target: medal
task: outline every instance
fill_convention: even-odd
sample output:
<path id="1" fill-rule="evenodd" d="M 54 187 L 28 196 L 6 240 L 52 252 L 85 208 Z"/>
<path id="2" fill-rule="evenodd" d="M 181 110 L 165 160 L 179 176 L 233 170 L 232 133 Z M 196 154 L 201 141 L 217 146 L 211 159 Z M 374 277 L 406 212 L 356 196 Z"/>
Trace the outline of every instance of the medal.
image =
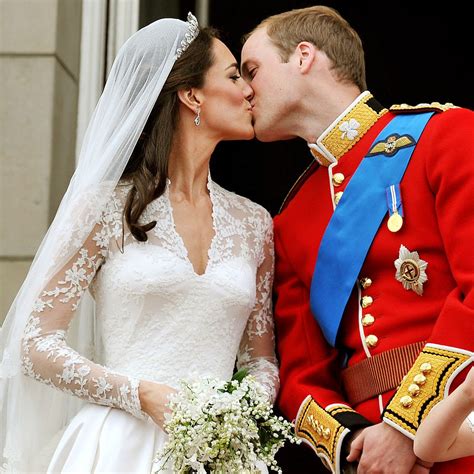
<path id="1" fill-rule="evenodd" d="M 401 215 L 396 211 L 389 217 L 387 224 L 388 228 L 391 232 L 398 232 L 401 228 L 403 225 L 403 219 Z"/>
<path id="2" fill-rule="evenodd" d="M 398 184 L 396 185 L 392 185 L 386 189 L 387 204 L 389 213 L 389 217 L 387 222 L 387 226 L 390 232 L 396 233 L 402 228 L 403 224 L 403 210 L 400 193 L 400 188 Z"/>

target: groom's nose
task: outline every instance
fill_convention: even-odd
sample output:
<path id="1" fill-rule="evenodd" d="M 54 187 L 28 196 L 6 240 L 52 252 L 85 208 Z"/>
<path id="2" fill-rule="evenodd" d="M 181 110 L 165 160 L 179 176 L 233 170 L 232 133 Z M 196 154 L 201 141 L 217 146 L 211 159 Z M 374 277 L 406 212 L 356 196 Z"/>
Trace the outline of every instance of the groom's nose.
<path id="1" fill-rule="evenodd" d="M 246 99 L 250 102 L 254 95 L 254 92 L 250 85 L 246 82 L 244 81 L 245 86 L 244 84 L 243 92 Z"/>

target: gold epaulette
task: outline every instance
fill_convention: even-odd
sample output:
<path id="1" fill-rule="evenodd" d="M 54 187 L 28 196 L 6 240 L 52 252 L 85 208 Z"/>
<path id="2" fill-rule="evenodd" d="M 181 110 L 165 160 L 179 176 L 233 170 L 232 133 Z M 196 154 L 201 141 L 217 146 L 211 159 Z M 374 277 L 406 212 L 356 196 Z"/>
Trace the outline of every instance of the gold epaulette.
<path id="1" fill-rule="evenodd" d="M 326 466 L 334 474 L 339 474 L 341 471 L 341 449 L 343 440 L 350 430 L 337 421 L 331 414 L 332 411 L 327 411 L 317 404 L 311 396 L 307 396 L 300 408 L 297 416 L 295 430 L 297 435 L 307 444 L 313 449 Z M 348 410 L 353 411 L 348 407 L 341 405 L 334 407 L 334 411 L 340 409 L 344 411 Z"/>
<path id="2" fill-rule="evenodd" d="M 472 361 L 472 353 L 460 349 L 432 344 L 427 344 L 416 360 L 412 367 L 401 383 L 395 394 L 385 409 L 382 420 L 413 440 L 421 422 L 433 407 L 446 396 L 452 379 L 467 365 Z"/>
<path id="3" fill-rule="evenodd" d="M 450 103 L 442 104 L 438 102 L 433 102 L 429 103 L 421 103 L 416 105 L 400 104 L 395 104 L 390 107 L 389 110 L 394 113 L 399 114 L 404 114 L 424 112 L 441 112 L 458 107 Z"/>

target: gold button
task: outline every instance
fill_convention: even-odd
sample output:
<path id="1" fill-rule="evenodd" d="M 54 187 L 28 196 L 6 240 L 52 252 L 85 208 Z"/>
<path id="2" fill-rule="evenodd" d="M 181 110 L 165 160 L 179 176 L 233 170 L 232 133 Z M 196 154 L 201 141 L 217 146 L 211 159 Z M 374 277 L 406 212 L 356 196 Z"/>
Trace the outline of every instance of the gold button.
<path id="1" fill-rule="evenodd" d="M 416 374 L 413 379 L 416 384 L 420 386 L 424 385 L 426 382 L 426 377 L 422 374 Z"/>
<path id="2" fill-rule="evenodd" d="M 337 193 L 336 193 L 334 197 L 334 202 L 336 206 L 337 206 L 343 194 L 343 192 L 341 191 Z"/>
<path id="3" fill-rule="evenodd" d="M 343 182 L 345 178 L 344 174 L 342 173 L 334 173 L 332 180 L 335 187 L 340 186 Z"/>
<path id="4" fill-rule="evenodd" d="M 362 319 L 362 325 L 365 327 L 372 325 L 375 322 L 375 318 L 370 314 L 366 314 Z"/>
<path id="5" fill-rule="evenodd" d="M 409 392 L 411 396 L 415 397 L 418 396 L 421 390 L 419 386 L 416 384 L 411 384 L 408 388 L 408 392 Z"/>
<path id="6" fill-rule="evenodd" d="M 362 288 L 362 289 L 366 289 L 372 285 L 372 280 L 370 278 L 366 277 L 361 279 L 360 280 L 360 284 Z"/>
<path id="7" fill-rule="evenodd" d="M 413 403 L 413 399 L 409 396 L 402 396 L 400 400 L 401 405 L 405 408 L 409 408 L 411 407 Z"/>
<path id="8" fill-rule="evenodd" d="M 365 341 L 368 347 L 371 348 L 375 348 L 378 343 L 378 337 L 374 335 L 368 335 L 365 339 Z"/>
<path id="9" fill-rule="evenodd" d="M 430 363 L 423 363 L 422 365 L 421 363 L 420 369 L 423 374 L 426 375 L 430 373 L 432 369 L 432 367 Z"/>
<path id="10" fill-rule="evenodd" d="M 361 300 L 361 304 L 364 309 L 370 306 L 373 302 L 373 298 L 370 296 L 363 296 Z"/>
<path id="11" fill-rule="evenodd" d="M 329 428 L 325 428 L 323 432 L 323 435 L 324 439 L 328 440 L 330 438 L 331 432 Z"/>

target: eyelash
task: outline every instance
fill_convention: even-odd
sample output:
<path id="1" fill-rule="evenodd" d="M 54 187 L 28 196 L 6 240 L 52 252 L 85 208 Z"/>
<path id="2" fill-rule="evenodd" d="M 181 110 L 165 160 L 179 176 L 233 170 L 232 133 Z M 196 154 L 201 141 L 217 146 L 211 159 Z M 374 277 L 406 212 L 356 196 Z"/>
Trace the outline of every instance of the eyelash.
<path id="1" fill-rule="evenodd" d="M 236 74 L 237 75 L 234 75 L 230 77 L 233 81 L 238 81 L 236 80 L 240 79 L 241 76 Z"/>
<path id="2" fill-rule="evenodd" d="M 253 68 L 251 71 L 250 69 L 248 73 L 249 75 L 251 81 L 255 76 L 256 72 L 256 70 L 258 68 Z"/>

